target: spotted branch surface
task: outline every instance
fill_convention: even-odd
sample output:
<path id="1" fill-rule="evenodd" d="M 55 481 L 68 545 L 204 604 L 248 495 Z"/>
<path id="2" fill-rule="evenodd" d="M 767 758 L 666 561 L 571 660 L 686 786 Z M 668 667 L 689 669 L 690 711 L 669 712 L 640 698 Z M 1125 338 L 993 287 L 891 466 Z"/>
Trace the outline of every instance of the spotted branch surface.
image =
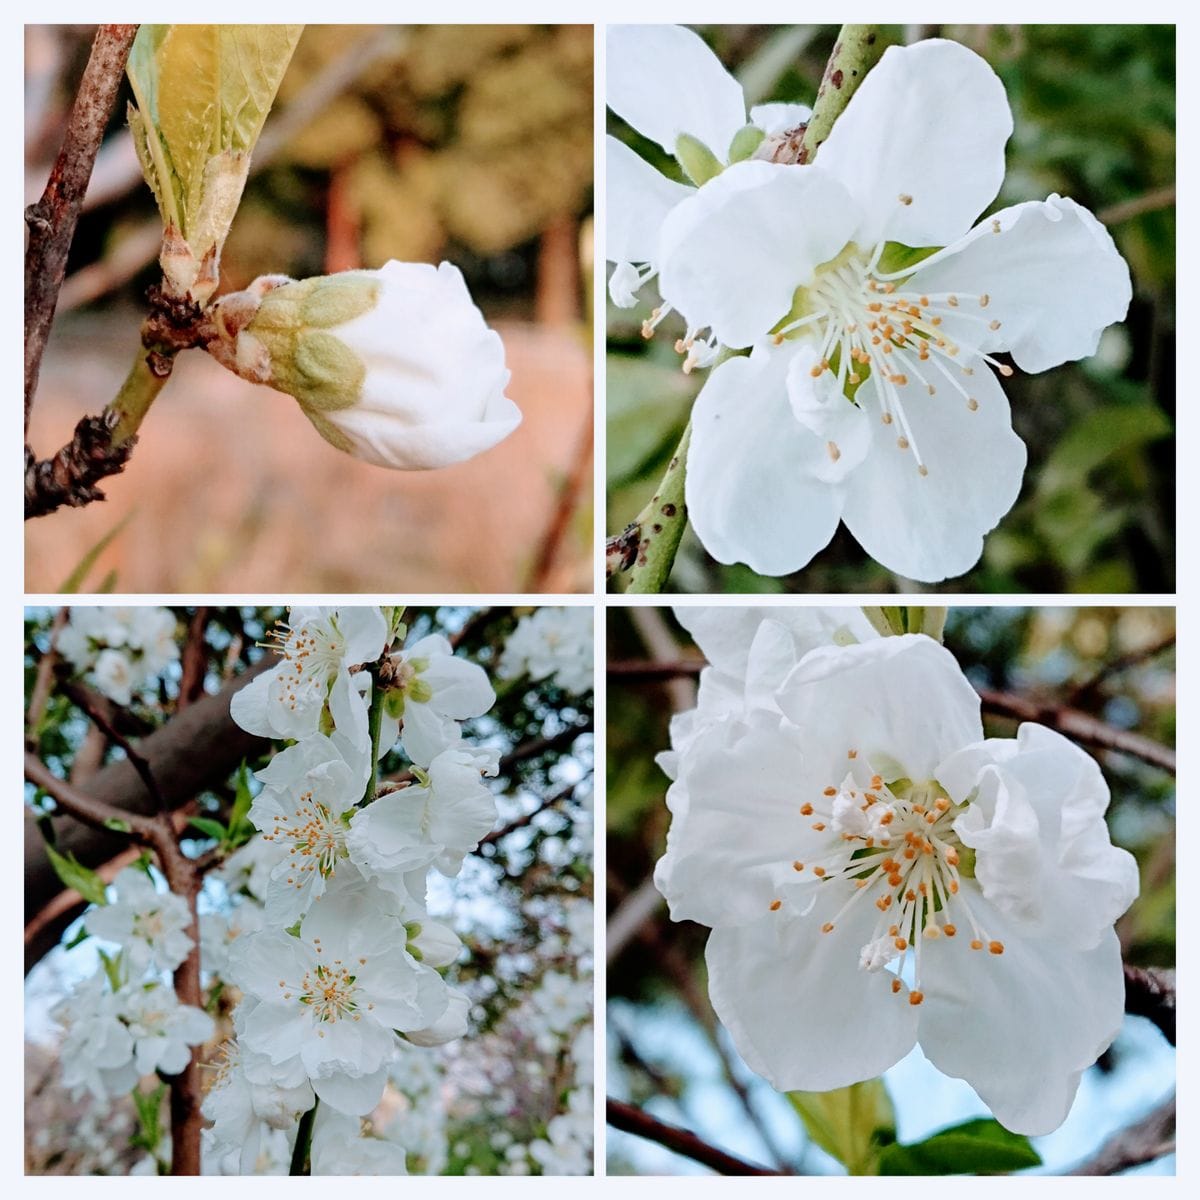
<path id="1" fill-rule="evenodd" d="M 811 163 L 820 146 L 828 137 L 836 121 L 870 68 L 878 61 L 885 47 L 878 26 L 866 24 L 844 24 L 841 29 L 827 64 L 801 145 L 797 160 L 800 164 Z"/>
<path id="2" fill-rule="evenodd" d="M 709 1144 L 690 1132 L 661 1121 L 635 1106 L 609 1097 L 607 1101 L 607 1122 L 615 1128 L 652 1141 L 674 1152 L 706 1166 L 721 1175 L 778 1175 L 782 1173 L 764 1168 L 737 1158 Z"/>
<path id="3" fill-rule="evenodd" d="M 25 427 L 26 435 L 40 369 L 79 216 L 100 145 L 122 81 L 125 66 L 138 25 L 100 25 L 69 117 L 61 149 L 41 198 L 25 211 L 28 239 L 25 261 L 25 344 L 24 357 Z"/>
<path id="4" fill-rule="evenodd" d="M 653 497 L 624 536 L 633 540 L 632 555 L 627 591 L 634 593 L 659 593 L 663 591 L 670 573 L 687 521 L 685 497 L 685 469 L 691 431 L 689 422 Z"/>

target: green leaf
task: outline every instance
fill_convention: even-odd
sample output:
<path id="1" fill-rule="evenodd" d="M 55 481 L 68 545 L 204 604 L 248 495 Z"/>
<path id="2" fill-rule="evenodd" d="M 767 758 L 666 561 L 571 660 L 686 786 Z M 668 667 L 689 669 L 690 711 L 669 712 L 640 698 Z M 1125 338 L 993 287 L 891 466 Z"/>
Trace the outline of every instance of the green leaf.
<path id="1" fill-rule="evenodd" d="M 81 926 L 77 933 L 70 941 L 64 944 L 66 949 L 72 949 L 76 947 L 86 940 L 90 936 L 85 926 Z"/>
<path id="2" fill-rule="evenodd" d="M 74 594 L 80 591 L 87 577 L 101 554 L 123 530 L 135 513 L 131 511 L 85 553 L 83 557 L 56 591 L 61 594 Z"/>
<path id="3" fill-rule="evenodd" d="M 1026 1136 L 1010 1132 L 993 1119 L 981 1117 L 939 1132 L 919 1143 L 908 1145 L 893 1144 L 884 1148 L 879 1157 L 879 1173 L 888 1175 L 994 1174 L 1011 1172 L 1041 1165 L 1041 1158 Z"/>
<path id="4" fill-rule="evenodd" d="M 788 1098 L 801 1118 L 812 1141 L 844 1165 L 851 1175 L 877 1174 L 880 1151 L 895 1139 L 895 1117 L 891 1100 L 881 1079 L 874 1079 L 828 1092 L 789 1092 Z"/>
<path id="5" fill-rule="evenodd" d="M 67 887 L 75 890 L 85 899 L 91 903 L 102 906 L 107 904 L 105 884 L 97 873 L 78 862 L 72 853 L 62 854 L 47 843 L 45 849 L 52 865 L 61 882 Z"/>
<path id="6" fill-rule="evenodd" d="M 161 1121 L 162 1101 L 166 1091 L 166 1083 L 160 1083 L 152 1092 L 144 1092 L 139 1088 L 134 1089 L 132 1096 L 139 1122 L 139 1130 L 130 1137 L 130 1144 L 153 1154 L 157 1151 L 162 1135 Z"/>
<path id="7" fill-rule="evenodd" d="M 145 175 L 159 201 L 164 221 L 177 225 L 199 258 L 210 245 L 222 243 L 237 205 L 248 166 L 248 156 L 257 141 L 303 27 L 299 25 L 148 25 L 140 28 L 126 67 L 139 110 L 130 123 Z"/>
<path id="8" fill-rule="evenodd" d="M 198 816 L 194 816 L 189 819 L 189 824 L 202 832 L 207 836 L 220 842 L 225 840 L 227 833 L 226 827 L 221 822 L 214 819 Z"/>
<path id="9" fill-rule="evenodd" d="M 128 821 L 120 818 L 106 818 L 103 823 L 105 827 L 116 832 L 123 833 L 130 833 L 132 827 Z"/>
<path id="10" fill-rule="evenodd" d="M 239 767 L 235 777 L 235 798 L 230 812 L 226 842 L 228 848 L 233 849 L 245 843 L 254 834 L 254 829 L 247 817 L 253 801 L 249 786 L 250 773 L 244 759 Z"/>

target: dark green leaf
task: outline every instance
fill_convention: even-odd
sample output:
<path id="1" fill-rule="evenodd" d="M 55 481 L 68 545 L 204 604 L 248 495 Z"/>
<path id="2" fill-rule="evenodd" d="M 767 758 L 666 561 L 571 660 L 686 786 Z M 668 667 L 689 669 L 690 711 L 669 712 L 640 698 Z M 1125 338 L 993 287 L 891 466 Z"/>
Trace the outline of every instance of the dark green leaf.
<path id="1" fill-rule="evenodd" d="M 219 821 L 204 817 L 194 816 L 189 819 L 189 824 L 193 826 L 210 837 L 218 841 L 223 841 L 227 833 L 225 826 Z"/>
<path id="2" fill-rule="evenodd" d="M 942 1131 L 919 1143 L 908 1145 L 895 1144 L 884 1148 L 879 1157 L 879 1173 L 887 1175 L 994 1174 L 1011 1172 L 1041 1165 L 1041 1158 L 1025 1136 L 1010 1132 L 993 1119 L 975 1119 Z"/>

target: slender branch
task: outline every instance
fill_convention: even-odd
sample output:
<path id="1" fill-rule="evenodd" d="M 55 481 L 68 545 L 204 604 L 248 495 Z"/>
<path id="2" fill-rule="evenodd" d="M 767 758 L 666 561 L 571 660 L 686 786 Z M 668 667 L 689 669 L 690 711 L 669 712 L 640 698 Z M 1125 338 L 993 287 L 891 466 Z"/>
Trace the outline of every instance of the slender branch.
<path id="1" fill-rule="evenodd" d="M 1022 721 L 1036 722 L 1050 727 L 1080 743 L 1101 749 L 1123 753 L 1140 759 L 1171 774 L 1176 773 L 1176 756 L 1174 751 L 1136 732 L 1118 729 L 1089 714 L 1058 704 L 1042 702 L 991 689 L 979 688 L 984 711 Z"/>
<path id="2" fill-rule="evenodd" d="M 610 662 L 606 668 L 608 676 L 630 683 L 645 682 L 660 682 L 683 677 L 697 677 L 708 664 L 703 659 L 672 662 L 656 662 L 619 660 Z"/>
<path id="3" fill-rule="evenodd" d="M 811 162 L 869 69 L 879 60 L 885 47 L 877 26 L 865 24 L 843 24 L 827 64 L 799 151 L 798 162 L 802 164 Z"/>
<path id="4" fill-rule="evenodd" d="M 1099 1176 L 1111 1176 L 1175 1152 L 1176 1108 L 1176 1096 L 1172 1096 L 1140 1121 L 1116 1134 L 1091 1158 L 1072 1171 L 1072 1175 Z"/>
<path id="5" fill-rule="evenodd" d="M 723 1175 L 777 1175 L 781 1174 L 734 1157 L 704 1141 L 692 1133 L 661 1121 L 636 1106 L 608 1097 L 606 1103 L 607 1122 L 615 1128 L 656 1143 L 676 1153 L 700 1163 Z"/>
<path id="6" fill-rule="evenodd" d="M 84 197 L 103 135 L 120 87 L 125 65 L 138 25 L 100 25 L 67 124 L 63 143 L 41 199 L 25 211 L 29 237 L 25 261 L 25 344 L 24 371 L 26 436 L 43 356 Z"/>
<path id="7" fill-rule="evenodd" d="M 1106 225 L 1118 224 L 1143 214 L 1175 206 L 1176 202 L 1176 184 L 1171 184 L 1106 208 L 1097 213 L 1097 219 Z"/>
<path id="8" fill-rule="evenodd" d="M 154 800 L 159 811 L 165 811 L 167 806 L 161 790 L 146 759 L 118 729 L 101 706 L 93 702 L 94 693 L 85 687 L 76 690 L 73 699 L 108 739 L 119 745 Z"/>
<path id="9" fill-rule="evenodd" d="M 567 784 L 550 796 L 542 800 L 533 810 L 510 821 L 498 829 L 493 831 L 480 840 L 479 845 L 494 844 L 510 834 L 529 825 L 542 813 L 547 811 L 573 794 L 575 789 L 587 779 Z"/>
<path id="10" fill-rule="evenodd" d="M 685 494 L 686 463 L 691 434 L 689 421 L 654 495 L 638 516 L 632 528 L 636 528 L 636 547 L 632 564 L 629 568 L 629 581 L 626 591 L 633 593 L 661 593 L 667 583 L 687 521 Z"/>
<path id="11" fill-rule="evenodd" d="M 1125 984 L 1125 1011 L 1130 1014 L 1147 1017 L 1160 1030 L 1172 1046 L 1176 1045 L 1176 987 L 1174 970 L 1155 968 L 1140 968 L 1125 964 L 1124 968 Z"/>
<path id="12" fill-rule="evenodd" d="M 585 493 L 586 485 L 591 473 L 593 460 L 593 424 L 589 415 L 568 472 L 558 491 L 550 521 L 543 535 L 534 561 L 527 575 L 526 590 L 536 593 L 548 591 L 562 545 L 570 528 L 571 519 Z"/>
<path id="13" fill-rule="evenodd" d="M 1151 643 L 1125 653 L 1105 664 L 1088 679 L 1074 687 L 1068 696 L 1067 703 L 1073 706 L 1078 706 L 1082 700 L 1097 693 L 1104 682 L 1111 678 L 1143 663 L 1174 647 L 1176 643 L 1176 633 L 1173 631 Z"/>
<path id="14" fill-rule="evenodd" d="M 69 615 L 68 607 L 63 606 L 57 610 L 51 627 L 49 649 L 38 661 L 34 684 L 32 689 L 26 715 L 26 749 L 36 750 L 39 739 L 38 728 L 53 687 L 56 664 L 60 661 L 57 646 L 58 633 L 66 623 Z"/>
<path id="15" fill-rule="evenodd" d="M 204 680 L 207 668 L 207 653 L 205 638 L 210 612 L 208 607 L 198 605 L 190 621 L 182 656 L 181 675 L 177 708 L 183 709 L 198 699 L 203 693 Z"/>
<path id="16" fill-rule="evenodd" d="M 135 813 L 108 803 L 78 789 L 55 775 L 35 754 L 25 751 L 25 778 L 51 796 L 60 810 L 94 829 L 105 832 L 122 833 L 152 847 L 161 835 L 161 829 L 154 818 Z"/>

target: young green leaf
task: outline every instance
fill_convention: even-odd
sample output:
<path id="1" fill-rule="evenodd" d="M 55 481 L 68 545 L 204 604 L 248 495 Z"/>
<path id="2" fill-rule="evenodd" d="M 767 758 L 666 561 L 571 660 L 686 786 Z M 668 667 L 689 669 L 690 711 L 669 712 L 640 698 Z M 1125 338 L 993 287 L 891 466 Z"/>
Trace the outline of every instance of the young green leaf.
<path id="1" fill-rule="evenodd" d="M 873 1079 L 829 1092 L 789 1092 L 788 1098 L 801 1118 L 812 1141 L 844 1165 L 850 1175 L 877 1174 L 880 1151 L 895 1139 L 895 1117 L 891 1100 L 881 1079 Z"/>
<path id="2" fill-rule="evenodd" d="M 208 836 L 220 842 L 225 840 L 227 833 L 226 827 L 219 821 L 206 817 L 194 816 L 189 819 L 189 824 Z"/>
<path id="3" fill-rule="evenodd" d="M 998 1174 L 1039 1166 L 1042 1160 L 1026 1136 L 1010 1132 L 993 1119 L 980 1118 L 943 1130 L 918 1143 L 907 1145 L 896 1144 L 885 1147 L 879 1155 L 879 1174 L 890 1175 Z"/>
<path id="4" fill-rule="evenodd" d="M 47 843 L 45 849 L 52 865 L 61 882 L 67 887 L 76 890 L 85 900 L 97 905 L 107 905 L 106 886 L 97 873 L 79 863 L 71 853 L 62 854 Z"/>

